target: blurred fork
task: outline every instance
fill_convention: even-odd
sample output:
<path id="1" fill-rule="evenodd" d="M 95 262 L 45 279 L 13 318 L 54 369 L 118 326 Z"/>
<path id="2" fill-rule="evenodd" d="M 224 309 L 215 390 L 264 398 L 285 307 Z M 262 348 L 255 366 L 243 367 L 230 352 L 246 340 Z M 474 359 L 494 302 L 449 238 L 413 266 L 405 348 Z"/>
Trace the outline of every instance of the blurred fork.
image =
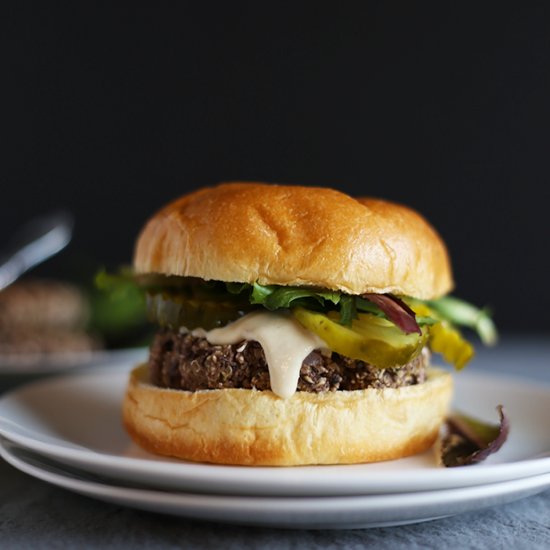
<path id="1" fill-rule="evenodd" d="M 59 211 L 32 220 L 26 224 L 16 233 L 5 251 L 0 254 L 0 290 L 4 289 L 15 281 L 23 274 L 37 265 L 43 262 L 63 249 L 71 240 L 74 222 L 72 215 L 65 211 Z"/>

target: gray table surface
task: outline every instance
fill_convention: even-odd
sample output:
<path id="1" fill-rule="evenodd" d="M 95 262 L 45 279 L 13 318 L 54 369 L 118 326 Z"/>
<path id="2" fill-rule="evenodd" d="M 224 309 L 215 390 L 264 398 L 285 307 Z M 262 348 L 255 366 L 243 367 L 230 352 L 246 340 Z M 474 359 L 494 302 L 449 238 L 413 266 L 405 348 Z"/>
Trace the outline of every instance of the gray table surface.
<path id="1" fill-rule="evenodd" d="M 507 548 L 550 549 L 550 491 L 509 504 L 449 518 L 414 525 L 360 530 L 332 531 L 282 530 L 236 526 L 175 518 L 137 511 L 97 501 L 56 488 L 22 473 L 0 460 L 0 548 L 82 548 L 91 547 L 114 548 L 222 548 L 227 549 L 249 547 L 260 548 L 362 548 L 368 546 L 374 548 Z M 498 349 L 480 351 L 473 365 L 468 368 L 525 376 L 529 379 L 550 383 L 550 337 L 529 338 L 505 337 Z"/>

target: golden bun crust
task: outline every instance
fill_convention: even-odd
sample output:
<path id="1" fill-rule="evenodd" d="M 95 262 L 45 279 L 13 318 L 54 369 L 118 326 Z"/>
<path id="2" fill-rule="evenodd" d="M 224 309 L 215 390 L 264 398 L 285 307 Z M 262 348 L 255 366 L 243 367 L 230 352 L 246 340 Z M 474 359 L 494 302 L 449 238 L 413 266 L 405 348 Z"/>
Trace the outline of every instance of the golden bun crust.
<path id="1" fill-rule="evenodd" d="M 190 392 L 156 387 L 149 383 L 147 365 L 141 365 L 131 373 L 123 408 L 123 418 L 126 429 L 137 444 L 151 452 L 193 461 L 223 464 L 284 466 L 314 464 L 344 464 L 372 462 L 399 458 L 424 451 L 434 443 L 448 410 L 452 392 L 452 379 L 449 373 L 436 369 L 429 369 L 428 381 L 422 384 L 395 389 L 344 391 L 316 394 L 299 391 L 286 401 L 269 391 L 230 389 Z"/>
<path id="2" fill-rule="evenodd" d="M 432 226 L 416 212 L 404 206 L 381 200 L 364 198 L 356 199 L 333 189 L 248 183 L 226 183 L 213 188 L 204 188 L 172 202 L 150 219 L 140 235 L 135 249 L 134 264 L 137 273 L 157 273 L 233 282 L 324 287 L 352 294 L 373 293 L 392 293 L 426 299 L 436 298 L 449 292 L 453 286 L 451 268 L 446 247 Z"/>

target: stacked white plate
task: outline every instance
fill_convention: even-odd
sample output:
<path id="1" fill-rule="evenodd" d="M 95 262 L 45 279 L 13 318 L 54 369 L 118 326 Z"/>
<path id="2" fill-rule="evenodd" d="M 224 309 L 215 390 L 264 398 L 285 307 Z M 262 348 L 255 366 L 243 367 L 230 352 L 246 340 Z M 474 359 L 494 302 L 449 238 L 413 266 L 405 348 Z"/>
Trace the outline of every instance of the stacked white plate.
<path id="1" fill-rule="evenodd" d="M 95 498 L 140 509 L 199 519 L 286 528 L 360 528 L 420 522 L 509 502 L 550 488 L 550 433 L 545 422 L 550 416 L 550 387 L 494 375 L 463 372 L 456 377 L 456 407 L 471 415 L 497 422 L 496 404 L 503 403 L 511 420 L 511 434 L 503 448 L 481 465 L 447 469 L 439 466 L 433 451 L 409 458 L 376 464 L 344 466 L 316 466 L 287 468 L 222 466 L 191 463 L 149 455 L 134 445 L 124 431 L 120 419 L 120 409 L 130 364 L 91 369 L 33 383 L 0 398 L 0 455 L 16 468 L 52 484 Z"/>

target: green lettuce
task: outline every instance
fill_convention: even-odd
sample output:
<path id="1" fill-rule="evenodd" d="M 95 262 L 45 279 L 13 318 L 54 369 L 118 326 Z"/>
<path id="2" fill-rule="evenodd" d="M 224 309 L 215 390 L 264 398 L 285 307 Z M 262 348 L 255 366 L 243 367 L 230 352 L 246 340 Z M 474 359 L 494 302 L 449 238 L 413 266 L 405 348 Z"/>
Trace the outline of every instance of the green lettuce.
<path id="1" fill-rule="evenodd" d="M 367 313 L 387 319 L 387 315 L 373 302 L 363 297 L 326 289 L 310 287 L 288 286 L 241 283 L 226 283 L 218 281 L 203 281 L 199 279 L 157 275 L 136 275 L 129 269 L 125 269 L 114 275 L 100 272 L 96 278 L 97 287 L 116 294 L 118 288 L 127 291 L 129 286 L 134 285 L 151 294 L 162 292 L 180 292 L 197 299 L 238 299 L 250 304 L 264 307 L 270 311 L 300 307 L 321 312 L 338 311 L 340 324 L 349 326 L 357 316 L 358 312 Z M 416 321 L 420 326 L 431 325 L 444 321 L 453 326 L 462 326 L 476 331 L 483 343 L 487 345 L 495 344 L 497 337 L 497 331 L 487 309 L 480 309 L 464 301 L 452 296 L 446 296 L 435 300 L 420 300 L 412 298 L 404 298 L 409 305 L 423 304 L 429 308 L 429 314 L 416 316 Z"/>
<path id="2" fill-rule="evenodd" d="M 250 296 L 250 303 L 261 305 L 267 309 L 272 311 L 277 309 L 294 307 L 301 304 L 305 301 L 312 301 L 321 306 L 325 306 L 327 302 L 336 306 L 341 300 L 342 294 L 335 291 L 313 290 L 303 287 L 292 287 L 273 285 L 265 286 L 254 282 Z"/>
<path id="3" fill-rule="evenodd" d="M 495 324 L 492 320 L 490 311 L 486 308 L 480 309 L 462 300 L 452 296 L 447 296 L 434 300 L 426 301 L 426 304 L 442 319 L 454 325 L 467 327 L 475 331 L 484 345 L 494 345 L 498 339 L 498 335 Z"/>

